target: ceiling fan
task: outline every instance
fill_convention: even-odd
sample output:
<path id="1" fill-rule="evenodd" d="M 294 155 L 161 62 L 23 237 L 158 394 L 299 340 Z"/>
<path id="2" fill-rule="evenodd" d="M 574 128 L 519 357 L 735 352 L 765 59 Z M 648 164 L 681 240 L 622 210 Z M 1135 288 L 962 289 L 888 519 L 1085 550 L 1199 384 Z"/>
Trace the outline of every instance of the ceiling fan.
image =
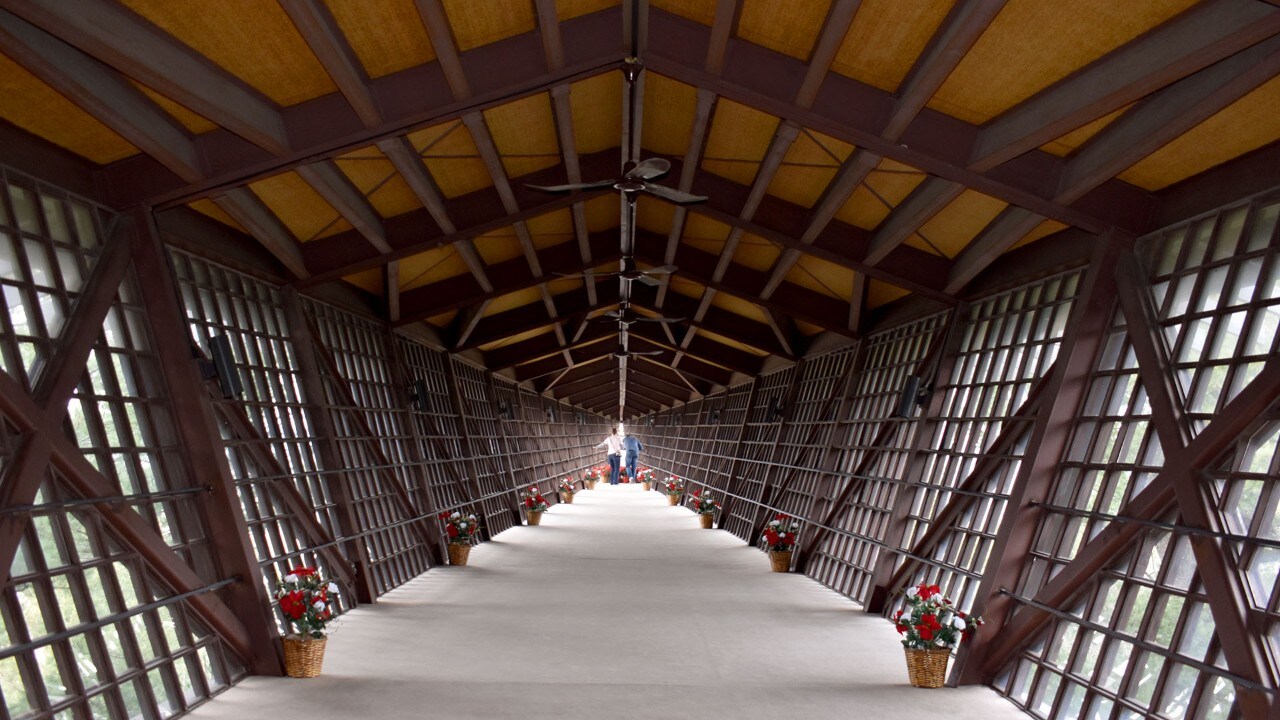
<path id="1" fill-rule="evenodd" d="M 529 189 L 556 194 L 562 194 L 575 191 L 600 189 L 612 186 L 621 191 L 629 203 L 634 204 L 640 192 L 644 192 L 680 205 L 693 204 L 707 201 L 709 197 L 695 195 L 651 182 L 660 179 L 668 174 L 671 168 L 670 162 L 663 158 L 652 158 L 636 163 L 628 162 L 622 176 L 616 179 L 586 183 L 579 183 L 551 186 L 526 185 Z"/>
<path id="2" fill-rule="evenodd" d="M 605 277 L 616 276 L 625 280 L 638 281 L 645 285 L 654 286 L 661 285 L 663 281 L 651 276 L 656 275 L 668 275 L 679 269 L 671 264 L 642 270 L 635 267 L 634 259 L 629 257 L 623 257 L 621 262 L 622 270 L 615 272 L 609 272 L 603 273 L 593 272 L 569 274 L 553 273 L 561 278 L 596 277 Z"/>
<path id="3" fill-rule="evenodd" d="M 610 311 L 602 315 L 591 319 L 596 322 L 605 321 L 615 321 L 627 326 L 637 322 L 675 323 L 684 321 L 684 318 L 650 317 L 637 314 L 626 305 L 622 305 L 617 311 Z"/>

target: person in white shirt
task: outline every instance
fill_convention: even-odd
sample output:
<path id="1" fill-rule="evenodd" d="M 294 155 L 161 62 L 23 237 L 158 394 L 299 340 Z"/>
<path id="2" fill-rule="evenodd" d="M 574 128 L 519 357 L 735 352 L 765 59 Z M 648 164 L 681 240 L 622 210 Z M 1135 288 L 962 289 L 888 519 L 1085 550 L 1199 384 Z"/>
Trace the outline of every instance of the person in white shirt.
<path id="1" fill-rule="evenodd" d="M 606 451 L 606 458 L 610 467 L 609 483 L 616 486 L 619 481 L 620 464 L 622 449 L 622 441 L 618 434 L 616 425 L 608 437 L 603 441 L 594 447 L 599 448 L 604 448 Z"/>

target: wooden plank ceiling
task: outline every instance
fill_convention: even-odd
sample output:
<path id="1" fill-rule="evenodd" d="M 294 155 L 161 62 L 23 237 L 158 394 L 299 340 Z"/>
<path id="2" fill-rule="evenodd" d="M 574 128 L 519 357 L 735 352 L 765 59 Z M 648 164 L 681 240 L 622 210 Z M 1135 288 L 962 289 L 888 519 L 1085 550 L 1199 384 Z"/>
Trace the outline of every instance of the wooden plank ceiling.
<path id="1" fill-rule="evenodd" d="M 97 163 L 113 203 L 123 207 L 143 202 L 172 215 L 199 213 L 259 242 L 277 262 L 264 269 L 299 287 L 345 282 L 376 298 L 393 325 L 428 324 L 446 347 L 557 397 L 608 415 L 630 417 L 689 400 L 864 331 L 871 319 L 896 307 L 939 308 L 954 304 L 1001 256 L 1050 237 L 1073 238 L 1084 258 L 1095 235 L 1111 227 L 1141 233 L 1161 190 L 1280 139 L 1280 9 L 1259 0 L 1079 0 L 811 0 L 249 0 L 194 4 L 155 0 L 9 0 L 0 14 L 0 119 Z M 643 195 L 634 209 L 635 267 L 677 266 L 658 287 L 617 279 L 628 209 L 612 187 L 554 197 L 524 187 L 617 178 L 625 159 L 669 159 L 667 186 L 709 197 L 704 204 L 680 207 Z M 626 326 L 630 356 L 619 358 L 620 323 L 606 316 L 626 298 L 636 320 Z M 643 68 L 632 84 L 622 69 L 632 54 Z"/>

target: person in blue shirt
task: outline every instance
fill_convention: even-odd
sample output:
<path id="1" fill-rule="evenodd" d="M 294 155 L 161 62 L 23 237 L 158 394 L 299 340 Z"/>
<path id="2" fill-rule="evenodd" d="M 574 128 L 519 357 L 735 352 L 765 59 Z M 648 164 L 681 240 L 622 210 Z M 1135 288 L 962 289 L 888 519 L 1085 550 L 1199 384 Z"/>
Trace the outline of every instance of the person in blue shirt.
<path id="1" fill-rule="evenodd" d="M 624 451 L 626 468 L 627 475 L 631 482 L 636 482 L 636 464 L 639 454 L 643 449 L 642 444 L 631 434 L 627 433 L 621 442 L 622 447 Z"/>

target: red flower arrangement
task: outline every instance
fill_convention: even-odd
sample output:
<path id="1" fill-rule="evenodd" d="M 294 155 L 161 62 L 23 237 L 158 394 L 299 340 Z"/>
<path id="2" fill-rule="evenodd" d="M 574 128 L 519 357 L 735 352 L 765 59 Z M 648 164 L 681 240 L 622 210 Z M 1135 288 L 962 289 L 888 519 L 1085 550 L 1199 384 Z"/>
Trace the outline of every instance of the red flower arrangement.
<path id="1" fill-rule="evenodd" d="M 471 544 L 473 537 L 480 527 L 477 518 L 474 514 L 464 515 L 456 511 L 451 513 L 447 512 L 440 513 L 438 517 L 443 522 L 449 543 L 454 544 Z"/>
<path id="2" fill-rule="evenodd" d="M 708 491 L 705 495 L 699 489 L 691 494 L 690 506 L 696 513 L 703 514 L 712 514 L 721 508 L 721 504 L 714 499 L 713 495 Z"/>
<path id="3" fill-rule="evenodd" d="M 930 585 L 923 582 L 906 592 L 906 607 L 897 611 L 891 619 L 902 638 L 901 642 L 905 648 L 914 649 L 955 648 L 961 640 L 970 638 L 984 622 L 981 617 L 971 616 L 954 607 L 951 600 L 942 596 L 938 585 Z"/>
<path id="4" fill-rule="evenodd" d="M 291 569 L 277 585 L 275 596 L 277 603 L 287 622 L 302 637 L 323 638 L 325 626 L 333 617 L 333 604 L 339 592 L 337 584 L 323 580 L 316 568 L 303 566 Z"/>
<path id="5" fill-rule="evenodd" d="M 677 477 L 669 476 L 664 481 L 662 491 L 669 496 L 675 495 L 676 497 L 684 492 L 684 483 Z"/>
<path id="6" fill-rule="evenodd" d="M 801 527 L 800 522 L 785 514 L 779 513 L 766 526 L 763 533 L 763 538 L 766 542 L 770 551 L 780 552 L 791 551 L 796 543 L 798 533 Z"/>
<path id="7" fill-rule="evenodd" d="M 573 495 L 576 491 L 575 487 L 571 478 L 565 478 L 560 483 L 558 489 L 559 492 L 564 494 Z"/>
<path id="8" fill-rule="evenodd" d="M 530 512 L 542 512 L 549 509 L 549 504 L 540 492 L 536 486 L 530 486 L 524 494 L 522 500 L 525 511 Z"/>

